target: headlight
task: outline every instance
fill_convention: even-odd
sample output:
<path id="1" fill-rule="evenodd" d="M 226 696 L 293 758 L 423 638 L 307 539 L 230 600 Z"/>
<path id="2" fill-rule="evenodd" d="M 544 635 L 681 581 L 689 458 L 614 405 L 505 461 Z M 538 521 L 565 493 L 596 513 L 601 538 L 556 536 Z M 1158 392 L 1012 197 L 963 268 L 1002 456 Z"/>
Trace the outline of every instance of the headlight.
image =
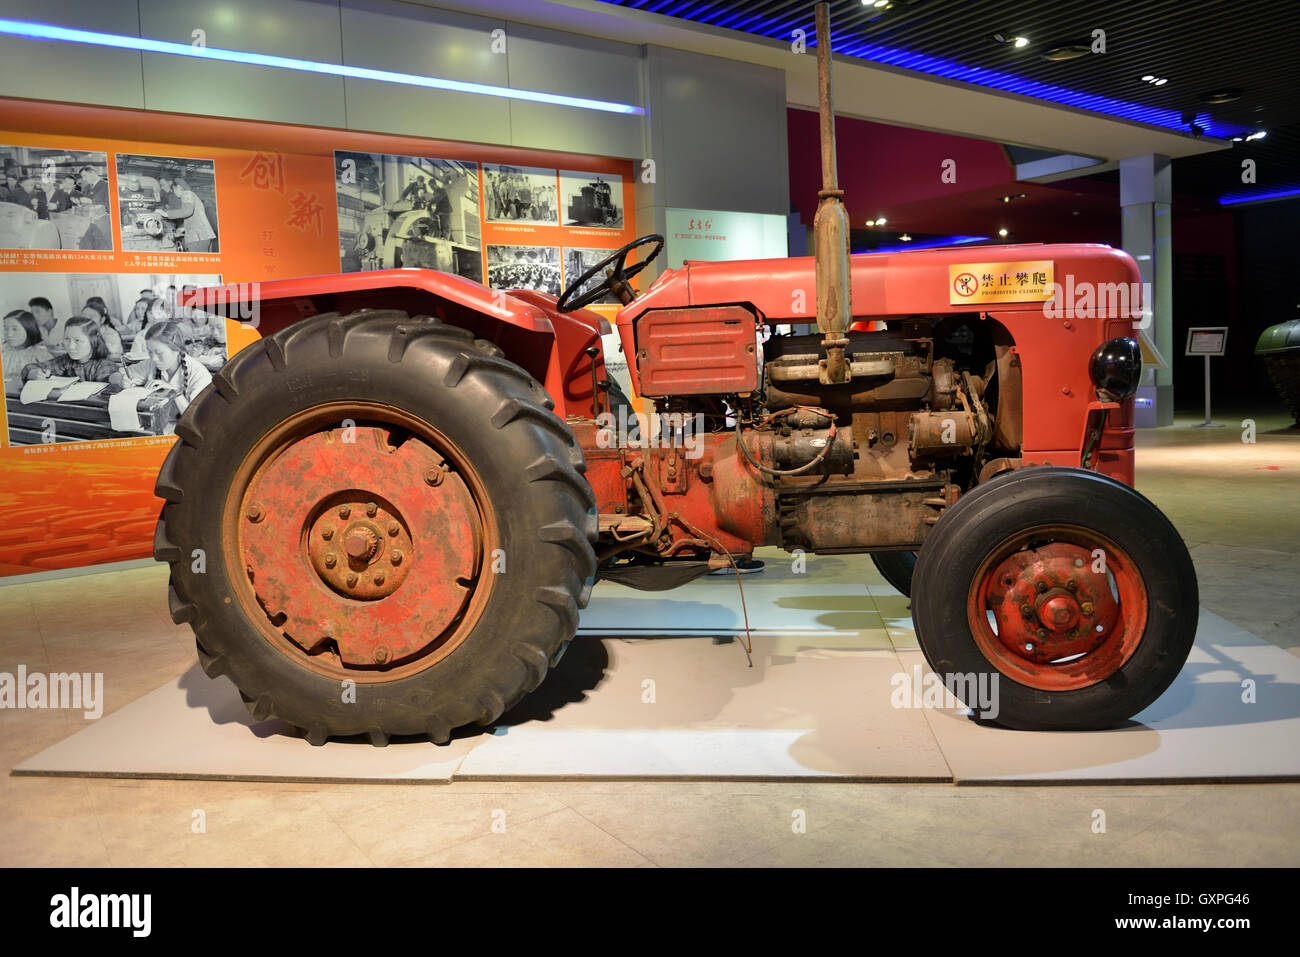
<path id="1" fill-rule="evenodd" d="M 1133 338 L 1119 337 L 1106 341 L 1096 349 L 1091 358 L 1089 370 L 1091 379 L 1100 393 L 1105 393 L 1121 401 L 1133 395 L 1137 390 L 1142 370 L 1141 352 L 1138 344 Z"/>

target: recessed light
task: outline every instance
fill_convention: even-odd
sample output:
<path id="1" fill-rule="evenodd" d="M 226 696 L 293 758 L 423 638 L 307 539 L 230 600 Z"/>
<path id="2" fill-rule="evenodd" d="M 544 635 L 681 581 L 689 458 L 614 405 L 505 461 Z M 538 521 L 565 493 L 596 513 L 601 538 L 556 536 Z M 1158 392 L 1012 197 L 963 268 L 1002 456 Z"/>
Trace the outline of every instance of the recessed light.
<path id="1" fill-rule="evenodd" d="M 1005 237 L 1008 235 L 1008 231 L 1005 227 L 998 229 L 998 235 L 1001 237 Z"/>
<path id="2" fill-rule="evenodd" d="M 1235 101 L 1240 98 L 1243 92 L 1240 88 L 1223 88 L 1223 89 L 1208 91 L 1199 95 L 1199 99 L 1203 102 L 1210 104 L 1221 104 Z"/>
<path id="3" fill-rule="evenodd" d="M 1014 41 L 1015 48 L 1022 48 L 1028 46 L 1030 41 L 1027 37 L 1017 36 Z"/>
<path id="4" fill-rule="evenodd" d="M 1159 86 L 1163 86 L 1168 82 L 1167 78 L 1161 78 L 1155 81 L 1154 85 Z"/>
<path id="5" fill-rule="evenodd" d="M 886 225 L 887 220 L 882 216 L 877 218 L 875 222 L 877 226 Z"/>
<path id="6" fill-rule="evenodd" d="M 1157 78 L 1153 75 L 1149 74 L 1145 75 L 1141 78 L 1144 82 L 1152 82 Z"/>
<path id="7" fill-rule="evenodd" d="M 1091 52 L 1090 46 L 1082 44 L 1069 44 L 1056 47 L 1048 50 L 1041 55 L 1043 59 L 1053 62 L 1057 62 L 1069 60 L 1084 56 Z"/>
<path id="8" fill-rule="evenodd" d="M 1233 142 L 1243 142 L 1244 137 L 1240 136 L 1231 137 Z"/>
<path id="9" fill-rule="evenodd" d="M 905 233 L 899 236 L 899 240 L 903 242 L 908 242 L 912 241 L 912 237 L 909 234 Z"/>
<path id="10" fill-rule="evenodd" d="M 1264 138 L 1267 134 L 1267 131 L 1261 130 L 1247 135 L 1245 140 L 1251 141 Z"/>

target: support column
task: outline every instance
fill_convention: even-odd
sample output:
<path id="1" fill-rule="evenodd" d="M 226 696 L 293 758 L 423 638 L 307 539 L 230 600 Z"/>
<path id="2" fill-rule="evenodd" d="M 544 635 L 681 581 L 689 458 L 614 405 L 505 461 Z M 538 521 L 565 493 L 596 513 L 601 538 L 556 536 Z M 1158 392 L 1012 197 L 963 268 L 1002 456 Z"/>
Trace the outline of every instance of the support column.
<path id="1" fill-rule="evenodd" d="M 1152 292 L 1151 325 L 1147 330 L 1161 353 L 1172 359 L 1175 354 L 1172 323 L 1171 169 L 1170 158 L 1157 154 L 1149 154 L 1120 161 L 1120 200 L 1122 220 L 1122 248 L 1136 259 L 1143 281 Z M 1154 370 L 1156 387 L 1155 408 L 1157 425 L 1171 425 L 1173 421 L 1173 374 L 1171 369 Z"/>
<path id="2" fill-rule="evenodd" d="M 786 80 L 784 70 L 652 45 L 645 46 L 643 101 L 646 107 L 644 156 L 655 160 L 656 182 L 648 185 L 638 176 L 636 188 L 637 223 L 641 233 L 657 232 L 667 235 L 666 211 L 670 208 L 693 210 L 768 213 L 785 217 L 790 211 L 786 111 Z M 667 252 L 638 279 L 643 290 L 671 257 L 673 237 L 669 235 Z"/>

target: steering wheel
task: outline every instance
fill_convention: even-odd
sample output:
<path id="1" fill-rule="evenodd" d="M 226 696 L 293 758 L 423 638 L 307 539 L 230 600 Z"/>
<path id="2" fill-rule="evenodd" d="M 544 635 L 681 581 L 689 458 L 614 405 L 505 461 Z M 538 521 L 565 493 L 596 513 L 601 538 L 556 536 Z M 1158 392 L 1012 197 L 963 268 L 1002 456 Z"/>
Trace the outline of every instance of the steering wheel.
<path id="1" fill-rule="evenodd" d="M 563 292 L 556 304 L 557 310 L 564 313 L 571 312 L 595 302 L 611 292 L 625 304 L 631 301 L 634 295 L 627 283 L 647 266 L 662 252 L 665 242 L 664 236 L 657 234 L 651 234 L 637 239 L 621 248 L 588 269 Z M 653 242 L 655 247 L 645 259 L 625 268 L 626 257 L 637 248 Z M 598 285 L 580 295 L 578 291 L 597 274 L 612 265 L 613 269 Z"/>

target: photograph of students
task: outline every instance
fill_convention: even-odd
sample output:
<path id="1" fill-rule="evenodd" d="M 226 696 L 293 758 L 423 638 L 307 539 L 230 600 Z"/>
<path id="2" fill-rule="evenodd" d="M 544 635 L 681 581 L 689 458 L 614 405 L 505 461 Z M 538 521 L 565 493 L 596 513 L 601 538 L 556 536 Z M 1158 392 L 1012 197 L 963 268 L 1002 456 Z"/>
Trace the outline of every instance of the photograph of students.
<path id="1" fill-rule="evenodd" d="M 14 310 L 5 315 L 3 321 L 3 340 L 0 344 L 0 357 L 3 367 L 3 378 L 7 384 L 11 382 L 20 382 L 23 369 L 28 365 L 50 361 L 54 356 L 44 344 L 38 322 L 29 310 Z"/>
<path id="2" fill-rule="evenodd" d="M 126 385 L 145 386 L 155 382 L 160 383 L 173 393 L 177 411 L 182 414 L 197 395 L 212 381 L 210 372 L 200 361 L 186 353 L 185 337 L 179 323 L 171 321 L 149 327 L 144 336 L 148 359 L 140 364 L 128 367 L 123 371 L 122 380 Z"/>
<path id="3" fill-rule="evenodd" d="M 111 358 L 97 323 L 94 319 L 78 316 L 67 320 L 64 331 L 64 343 L 67 350 L 65 354 L 55 355 L 51 359 L 28 364 L 22 370 L 21 377 L 24 382 L 36 379 L 71 376 L 83 381 L 108 382 L 113 373 L 119 370 L 121 361 Z"/>

